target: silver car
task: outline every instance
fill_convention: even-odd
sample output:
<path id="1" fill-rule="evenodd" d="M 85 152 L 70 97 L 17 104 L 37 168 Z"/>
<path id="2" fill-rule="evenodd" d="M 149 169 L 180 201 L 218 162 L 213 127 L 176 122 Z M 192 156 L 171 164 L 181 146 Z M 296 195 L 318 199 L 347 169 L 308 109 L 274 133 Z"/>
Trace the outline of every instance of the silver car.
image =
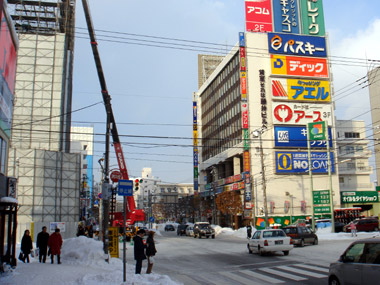
<path id="1" fill-rule="evenodd" d="M 193 227 L 192 226 L 188 226 L 186 229 L 186 236 L 194 236 Z"/>
<path id="2" fill-rule="evenodd" d="M 380 238 L 371 238 L 356 241 L 351 244 L 341 256 L 338 261 L 330 264 L 329 275 L 329 284 L 340 285 L 348 284 L 352 285 L 359 284 L 380 284 Z"/>

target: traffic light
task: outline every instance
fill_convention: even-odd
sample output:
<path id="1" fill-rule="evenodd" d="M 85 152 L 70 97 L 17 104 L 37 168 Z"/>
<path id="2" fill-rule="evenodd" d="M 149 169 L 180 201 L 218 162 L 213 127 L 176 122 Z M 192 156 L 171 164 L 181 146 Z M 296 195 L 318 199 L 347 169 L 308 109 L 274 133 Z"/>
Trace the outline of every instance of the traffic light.
<path id="1" fill-rule="evenodd" d="M 139 179 L 135 179 L 134 183 L 135 181 L 134 185 L 135 183 L 134 187 L 134 190 L 137 191 L 139 190 L 139 184 L 140 180 Z"/>

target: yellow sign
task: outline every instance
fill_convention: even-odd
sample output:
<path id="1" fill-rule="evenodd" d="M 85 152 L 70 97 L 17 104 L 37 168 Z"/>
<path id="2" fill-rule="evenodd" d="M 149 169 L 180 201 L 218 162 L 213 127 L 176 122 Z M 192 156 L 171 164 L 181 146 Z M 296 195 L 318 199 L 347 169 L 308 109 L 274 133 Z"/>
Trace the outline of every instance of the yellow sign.
<path id="1" fill-rule="evenodd" d="M 292 163 L 291 154 L 289 153 L 277 153 L 277 159 L 278 169 L 281 170 L 291 170 L 292 168 Z"/>
<path id="2" fill-rule="evenodd" d="M 197 136 L 198 138 L 197 132 L 198 134 L 197 130 L 193 130 L 193 146 L 198 146 L 198 139 Z"/>
<path id="3" fill-rule="evenodd" d="M 119 258 L 119 232 L 118 227 L 109 227 L 109 253 L 111 257 L 115 258 Z"/>

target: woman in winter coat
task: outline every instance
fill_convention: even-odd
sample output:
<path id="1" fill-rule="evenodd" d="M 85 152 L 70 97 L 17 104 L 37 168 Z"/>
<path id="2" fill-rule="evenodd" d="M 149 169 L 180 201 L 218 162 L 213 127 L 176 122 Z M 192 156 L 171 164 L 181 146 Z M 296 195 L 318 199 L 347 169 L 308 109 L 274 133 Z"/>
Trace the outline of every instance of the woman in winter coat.
<path id="1" fill-rule="evenodd" d="M 29 230 L 25 230 L 24 235 L 21 242 L 21 251 L 23 252 L 24 256 L 24 257 L 27 261 L 28 264 L 30 262 L 29 257 L 29 253 L 30 255 L 32 248 L 33 250 L 33 245 Z"/>
<path id="2" fill-rule="evenodd" d="M 51 256 L 51 262 L 53 265 L 54 261 L 54 255 L 57 255 L 57 258 L 58 264 L 61 264 L 60 259 L 61 249 L 63 242 L 62 238 L 60 234 L 60 229 L 58 228 L 56 228 L 54 233 L 50 235 L 48 242 L 49 249 Z"/>
<path id="3" fill-rule="evenodd" d="M 146 249 L 146 255 L 148 259 L 148 265 L 146 273 L 149 274 L 152 272 L 153 264 L 153 255 L 154 257 L 157 251 L 155 247 L 154 234 L 156 233 L 152 231 L 150 231 L 147 238 L 146 243 L 147 248 Z"/>

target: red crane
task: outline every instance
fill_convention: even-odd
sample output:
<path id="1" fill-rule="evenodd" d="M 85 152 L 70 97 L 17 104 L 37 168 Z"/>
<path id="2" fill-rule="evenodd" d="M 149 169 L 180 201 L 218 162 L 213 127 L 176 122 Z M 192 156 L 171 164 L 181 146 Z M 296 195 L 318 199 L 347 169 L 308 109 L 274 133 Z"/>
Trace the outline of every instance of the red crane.
<path id="1" fill-rule="evenodd" d="M 86 0 L 82 0 L 87 25 L 92 49 L 97 71 L 102 95 L 110 125 L 112 138 L 119 167 L 123 180 L 128 180 L 129 178 L 119 137 L 116 124 L 113 113 L 112 108 L 111 102 L 111 98 L 108 92 L 105 79 L 99 54 L 92 21 L 89 10 L 88 5 Z M 127 223 L 131 225 L 136 221 L 145 221 L 145 214 L 144 210 L 140 209 L 136 209 L 135 202 L 133 196 L 127 196 Z M 114 213 L 116 218 L 122 217 L 122 213 Z"/>

